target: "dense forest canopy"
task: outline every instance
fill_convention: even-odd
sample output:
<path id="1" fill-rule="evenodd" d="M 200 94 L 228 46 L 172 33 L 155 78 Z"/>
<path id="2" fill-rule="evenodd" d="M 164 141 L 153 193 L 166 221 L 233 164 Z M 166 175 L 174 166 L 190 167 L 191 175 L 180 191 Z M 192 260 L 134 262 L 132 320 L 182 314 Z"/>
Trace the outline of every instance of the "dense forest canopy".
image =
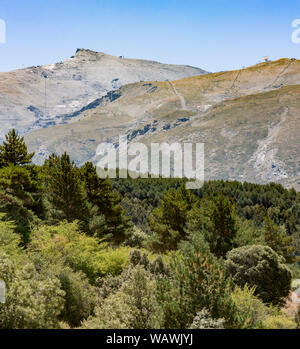
<path id="1" fill-rule="evenodd" d="M 51 155 L 42 166 L 34 165 L 23 138 L 12 129 L 0 149 L 0 277 L 7 285 L 6 303 L 0 304 L 0 328 L 103 328 L 145 329 L 154 328 L 299 328 L 300 312 L 287 316 L 282 309 L 291 290 L 291 279 L 300 276 L 299 262 L 300 250 L 300 193 L 273 183 L 266 185 L 225 181 L 207 181 L 200 190 L 192 191 L 185 188 L 186 179 L 165 178 L 151 179 L 100 179 L 93 163 L 88 162 L 79 168 L 67 154 Z"/>

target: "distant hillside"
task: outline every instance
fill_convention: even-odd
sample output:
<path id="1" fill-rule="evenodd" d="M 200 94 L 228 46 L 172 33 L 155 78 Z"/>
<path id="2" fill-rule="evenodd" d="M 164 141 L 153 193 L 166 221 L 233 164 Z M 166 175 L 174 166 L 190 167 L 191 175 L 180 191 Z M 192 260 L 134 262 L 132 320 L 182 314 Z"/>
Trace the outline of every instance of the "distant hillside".
<path id="1" fill-rule="evenodd" d="M 47 127 L 76 120 L 77 114 L 95 100 L 117 89 L 126 84 L 139 81 L 177 79 L 198 75 L 206 73 L 201 69 L 185 66 L 161 64 L 157 62 L 122 58 L 88 50 L 78 49 L 74 57 L 59 63 L 35 67 L 31 67 L 6 73 L 0 73 L 0 141 L 10 128 L 15 127 L 22 134 L 38 128 Z"/>
<path id="2" fill-rule="evenodd" d="M 191 141 L 205 143 L 206 160 L 206 179 L 235 179 L 245 181 L 262 183 L 277 181 L 287 186 L 292 185 L 300 190 L 300 113 L 300 61 L 296 60 L 283 59 L 278 61 L 263 63 L 241 70 L 202 75 L 174 81 L 152 82 L 140 82 L 124 86 L 103 98 L 93 101 L 89 108 L 81 111 L 77 116 L 77 122 L 38 130 L 27 135 L 26 139 L 31 149 L 37 152 L 36 160 L 41 161 L 52 152 L 60 153 L 66 150 L 79 164 L 94 159 L 96 147 L 102 141 L 115 142 L 120 134 L 127 134 L 130 141 L 157 142 Z"/>

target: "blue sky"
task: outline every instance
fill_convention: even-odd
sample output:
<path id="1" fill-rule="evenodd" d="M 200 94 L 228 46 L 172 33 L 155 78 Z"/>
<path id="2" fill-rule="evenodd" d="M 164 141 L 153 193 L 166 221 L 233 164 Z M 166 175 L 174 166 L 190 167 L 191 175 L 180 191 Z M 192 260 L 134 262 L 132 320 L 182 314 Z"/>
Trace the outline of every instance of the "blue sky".
<path id="1" fill-rule="evenodd" d="M 197 66 L 209 71 L 218 71 L 238 68 L 255 64 L 266 55 L 273 59 L 288 57 L 300 58 L 300 44 L 294 44 L 291 39 L 293 29 L 291 25 L 293 20 L 300 17 L 300 0 L 129 0 L 0 0 L 0 18 L 6 22 L 7 38 L 6 44 L 0 44 L 0 72 L 35 65 L 57 62 L 72 56 L 77 48 L 87 48 L 115 55 L 124 55 L 125 57 L 155 60 L 166 63 L 183 64 Z"/>

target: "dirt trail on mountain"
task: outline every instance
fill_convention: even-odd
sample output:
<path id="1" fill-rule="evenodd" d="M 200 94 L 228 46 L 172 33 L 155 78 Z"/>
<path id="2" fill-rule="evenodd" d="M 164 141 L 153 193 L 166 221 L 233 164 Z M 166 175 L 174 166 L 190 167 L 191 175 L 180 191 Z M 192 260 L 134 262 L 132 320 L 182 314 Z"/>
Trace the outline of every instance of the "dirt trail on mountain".
<path id="1" fill-rule="evenodd" d="M 235 87 L 237 80 L 238 82 L 238 79 L 242 72 L 242 70 L 239 70 L 235 78 L 229 91 L 230 92 L 232 91 L 237 92 L 235 91 L 236 89 L 236 85 Z"/>
<path id="2" fill-rule="evenodd" d="M 282 70 L 275 78 L 273 82 L 268 86 L 268 88 L 273 87 L 280 77 L 282 75 L 283 75 L 290 66 L 294 61 L 295 60 L 290 60 L 288 63 Z"/>
<path id="3" fill-rule="evenodd" d="M 183 110 L 187 110 L 186 102 L 184 97 L 178 93 L 178 92 L 174 85 L 171 81 L 168 81 L 174 93 L 180 100 L 181 106 Z"/>

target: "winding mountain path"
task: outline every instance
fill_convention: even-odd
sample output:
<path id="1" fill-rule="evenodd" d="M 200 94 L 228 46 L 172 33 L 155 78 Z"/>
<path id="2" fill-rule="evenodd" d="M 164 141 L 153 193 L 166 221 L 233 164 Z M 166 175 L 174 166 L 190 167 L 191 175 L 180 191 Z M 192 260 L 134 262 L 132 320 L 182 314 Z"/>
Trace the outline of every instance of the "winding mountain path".
<path id="1" fill-rule="evenodd" d="M 278 75 L 276 76 L 274 80 L 268 87 L 269 88 L 274 87 L 275 83 L 277 83 L 277 82 L 279 79 L 287 70 L 294 61 L 294 60 L 291 59 Z"/>
<path id="2" fill-rule="evenodd" d="M 183 110 L 187 110 L 186 102 L 184 97 L 181 95 L 180 95 L 172 82 L 168 80 L 169 83 L 174 93 L 180 100 L 181 106 Z"/>

